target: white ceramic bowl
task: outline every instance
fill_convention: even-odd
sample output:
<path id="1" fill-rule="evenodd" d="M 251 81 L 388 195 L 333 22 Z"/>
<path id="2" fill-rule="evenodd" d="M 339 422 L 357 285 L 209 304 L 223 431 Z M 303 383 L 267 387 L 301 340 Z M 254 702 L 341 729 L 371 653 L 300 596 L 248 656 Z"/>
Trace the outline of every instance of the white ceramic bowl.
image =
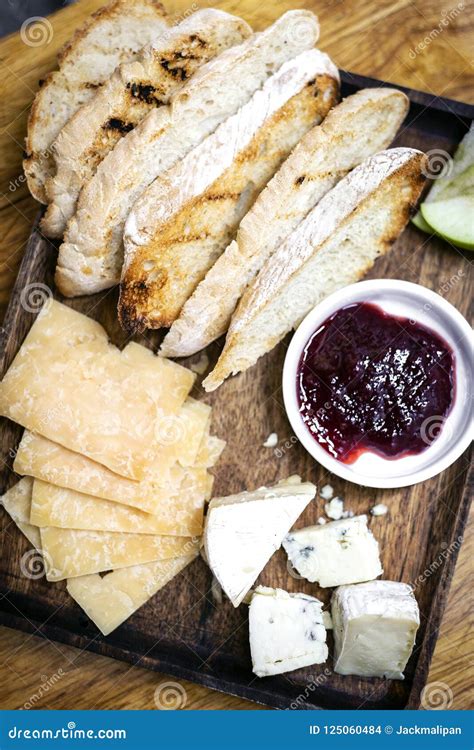
<path id="1" fill-rule="evenodd" d="M 423 286 L 399 280 L 380 280 L 364 281 L 345 287 L 326 298 L 309 313 L 296 330 L 287 352 L 283 372 L 283 393 L 286 411 L 293 430 L 300 441 L 315 460 L 337 476 L 357 484 L 370 487 L 389 488 L 408 486 L 429 479 L 451 465 L 467 448 L 473 436 L 472 401 L 473 385 L 472 373 L 473 353 L 473 336 L 472 329 L 462 315 L 442 297 Z M 362 301 L 376 304 L 386 312 L 421 323 L 441 336 L 452 348 L 455 358 L 456 386 L 454 404 L 437 437 L 423 452 L 398 459 L 387 459 L 370 452 L 365 452 L 352 464 L 343 463 L 332 456 L 311 436 L 299 413 L 296 382 L 297 371 L 303 349 L 310 337 L 325 320 L 342 307 Z M 432 438 L 442 425 L 433 418 L 433 423 L 427 426 Z"/>

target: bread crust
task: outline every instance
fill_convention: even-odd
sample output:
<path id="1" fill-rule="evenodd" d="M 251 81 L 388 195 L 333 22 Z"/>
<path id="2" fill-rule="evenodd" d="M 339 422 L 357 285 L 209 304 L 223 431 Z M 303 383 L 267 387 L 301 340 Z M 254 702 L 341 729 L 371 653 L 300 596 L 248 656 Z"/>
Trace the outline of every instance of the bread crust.
<path id="1" fill-rule="evenodd" d="M 150 45 L 143 49 L 134 61 L 120 65 L 89 102 L 80 107 L 59 134 L 54 143 L 56 174 L 47 182 L 47 192 L 50 205 L 41 227 L 46 236 L 58 238 L 63 235 L 68 221 L 74 213 L 81 188 L 95 173 L 99 164 L 123 137 L 137 126 L 151 110 L 168 103 L 172 95 L 176 93 L 200 66 L 233 44 L 238 44 L 251 34 L 251 28 L 241 19 L 216 9 L 204 9 L 196 12 L 176 26 L 169 29 Z"/>
<path id="2" fill-rule="evenodd" d="M 40 202 L 47 203 L 46 182 L 54 172 L 54 157 L 52 145 L 60 130 L 79 107 L 93 96 L 96 90 L 111 74 L 117 65 L 134 57 L 141 47 L 167 28 L 168 24 L 163 6 L 158 0 L 114 0 L 93 13 L 58 54 L 58 70 L 52 72 L 44 79 L 31 107 L 25 144 L 26 155 L 23 165 L 30 192 Z M 87 59 L 93 51 L 101 65 L 95 65 L 93 77 Z M 103 35 L 104 39 L 102 53 L 98 52 L 94 37 Z M 111 50 L 107 48 L 111 34 L 115 34 L 115 48 Z M 121 46 L 122 36 L 128 47 Z"/>
<path id="3" fill-rule="evenodd" d="M 216 389 L 228 375 L 244 371 L 279 342 L 289 330 L 297 326 L 310 309 L 327 295 L 344 285 L 361 279 L 379 256 L 387 252 L 404 228 L 424 186 L 425 155 L 413 149 L 399 148 L 382 152 L 367 160 L 337 184 L 269 259 L 243 296 L 232 318 L 224 347 L 216 366 L 202 385 L 208 392 Z M 330 273 L 324 273 L 323 263 L 331 263 L 325 269 Z"/>

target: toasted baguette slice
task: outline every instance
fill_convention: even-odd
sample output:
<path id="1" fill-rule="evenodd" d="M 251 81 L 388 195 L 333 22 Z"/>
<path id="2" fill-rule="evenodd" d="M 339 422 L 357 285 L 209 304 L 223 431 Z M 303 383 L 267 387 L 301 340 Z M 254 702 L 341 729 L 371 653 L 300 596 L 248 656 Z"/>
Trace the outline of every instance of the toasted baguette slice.
<path id="1" fill-rule="evenodd" d="M 215 368 L 203 383 L 206 390 L 215 390 L 228 375 L 247 370 L 261 356 L 270 350 L 323 298 L 345 285 L 359 280 L 373 264 L 377 257 L 389 249 L 408 221 L 410 209 L 414 207 L 424 184 L 425 155 L 415 149 L 397 148 L 380 152 L 357 167 L 328 192 L 269 259 L 243 296 L 231 321 L 224 348 Z"/>
<path id="2" fill-rule="evenodd" d="M 282 66 L 240 110 L 223 123 L 180 162 L 153 183 L 137 201 L 127 221 L 124 235 L 125 257 L 119 304 L 119 316 L 122 324 L 129 332 L 171 325 L 195 287 L 225 248 L 241 220 L 259 192 L 300 138 L 316 122 L 320 122 L 337 99 L 339 88 L 338 70 L 325 54 L 313 49 L 305 52 Z"/>
<path id="3" fill-rule="evenodd" d="M 50 205 L 40 227 L 48 237 L 62 237 L 68 221 L 74 213 L 80 189 L 94 174 L 98 165 L 124 135 L 135 127 L 152 109 L 169 102 L 170 98 L 200 66 L 227 48 L 240 43 L 251 34 L 251 29 L 243 20 L 219 10 L 206 9 L 198 11 L 165 33 L 143 50 L 135 61 L 120 65 L 90 101 L 80 108 L 61 131 L 53 146 L 57 174 L 47 183 L 47 192 Z"/>
<path id="4" fill-rule="evenodd" d="M 235 308 L 246 287 L 271 254 L 338 180 L 369 156 L 390 145 L 408 110 L 408 98 L 401 92 L 387 88 L 362 90 L 349 97 L 330 112 L 322 124 L 307 133 L 270 182 L 240 224 L 236 238 L 212 267 L 186 303 L 162 344 L 161 353 L 166 356 L 187 356 L 203 348 L 226 331 Z"/>
<path id="5" fill-rule="evenodd" d="M 320 30 L 316 17 L 308 11 L 289 11 L 264 32 L 253 35 L 240 45 L 231 48 L 201 67 L 185 86 L 172 99 L 170 105 L 151 111 L 137 127 L 123 138 L 100 164 L 95 175 L 81 191 L 76 214 L 70 221 L 59 255 L 56 279 L 59 289 L 67 296 L 87 294 L 107 288 L 119 282 L 123 259 L 123 225 L 132 205 L 149 184 L 160 174 L 175 163 L 245 103 L 282 64 L 315 45 Z"/>
<path id="6" fill-rule="evenodd" d="M 48 179 L 54 172 L 54 160 L 52 145 L 62 128 L 79 107 L 92 98 L 96 90 L 112 73 L 117 65 L 134 58 L 141 48 L 167 30 L 168 24 L 163 7 L 157 0 L 114 0 L 94 13 L 90 18 L 75 34 L 71 41 L 58 56 L 59 69 L 48 75 L 34 100 L 29 116 L 26 143 L 26 157 L 23 164 L 29 188 L 33 196 L 42 203 L 48 202 L 45 186 Z"/>

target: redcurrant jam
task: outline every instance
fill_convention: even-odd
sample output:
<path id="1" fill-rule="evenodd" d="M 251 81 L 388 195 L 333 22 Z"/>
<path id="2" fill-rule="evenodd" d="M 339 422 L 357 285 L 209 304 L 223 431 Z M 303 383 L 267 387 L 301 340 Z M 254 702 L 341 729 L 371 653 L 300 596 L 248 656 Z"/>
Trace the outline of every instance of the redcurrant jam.
<path id="1" fill-rule="evenodd" d="M 353 463 L 363 452 L 371 452 L 392 459 L 422 452 L 440 431 L 453 403 L 455 391 L 455 368 L 454 355 L 450 347 L 440 336 L 417 322 L 388 314 L 376 305 L 364 302 L 346 306 L 329 317 L 308 340 L 300 360 L 297 377 L 297 392 L 301 417 L 311 434 L 327 452 L 344 463 Z"/>

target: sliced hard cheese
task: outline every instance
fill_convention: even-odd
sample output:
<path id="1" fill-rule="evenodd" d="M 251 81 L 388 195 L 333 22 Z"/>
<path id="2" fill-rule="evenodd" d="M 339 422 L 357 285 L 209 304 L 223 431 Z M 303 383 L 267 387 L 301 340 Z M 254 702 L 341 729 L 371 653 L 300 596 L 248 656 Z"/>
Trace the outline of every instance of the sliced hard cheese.
<path id="1" fill-rule="evenodd" d="M 67 590 L 104 635 L 108 635 L 178 574 L 198 555 L 196 550 L 191 553 L 174 559 L 133 566 L 112 572 L 102 577 L 98 574 L 69 579 L 67 583 Z"/>
<path id="2" fill-rule="evenodd" d="M 41 545 L 45 558 L 49 560 L 47 575 L 48 580 L 53 581 L 107 571 L 142 563 L 168 559 L 192 553 L 198 544 L 197 538 L 122 533 L 118 532 L 84 531 L 46 527 L 41 529 Z"/>
<path id="3" fill-rule="evenodd" d="M 169 417 L 161 422 L 157 432 L 159 444 L 156 457 L 151 468 L 150 473 L 155 468 L 159 471 L 162 456 L 166 454 L 172 463 L 179 462 L 181 466 L 187 467 L 195 465 L 211 414 L 211 406 L 188 397 L 178 414 Z"/>
<path id="4" fill-rule="evenodd" d="M 322 603 L 316 598 L 299 593 L 291 594 L 280 589 L 258 587 L 252 597 L 249 610 L 249 633 L 253 672 L 260 677 L 279 674 L 307 666 L 324 662 L 328 656 L 328 649 L 326 643 L 326 629 L 323 623 Z"/>
<path id="5" fill-rule="evenodd" d="M 104 329 L 97 322 L 51 299 L 44 306 L 0 385 L 0 413 L 29 429 L 83 454 L 124 476 L 140 480 L 152 458 L 152 452 L 162 430 L 183 404 L 195 378 L 192 372 L 174 363 L 155 356 L 152 352 L 136 344 L 129 345 L 123 353 L 109 343 Z"/>
<path id="6" fill-rule="evenodd" d="M 0 504 L 2 505 L 23 534 L 37 550 L 41 550 L 41 542 L 39 529 L 30 523 L 31 496 L 32 492 L 33 480 L 29 477 L 24 477 L 5 493 L 0 499 Z"/>
<path id="7" fill-rule="evenodd" d="M 367 516 L 363 515 L 324 524 L 303 528 L 290 533 L 283 541 L 283 546 L 293 566 L 301 576 L 312 582 L 318 582 L 322 588 L 372 580 L 383 572 L 379 557 L 379 548 L 378 543 L 367 526 Z"/>
<path id="8" fill-rule="evenodd" d="M 207 435 L 207 439 L 203 439 L 200 449 L 196 458 L 196 466 L 209 468 L 214 466 L 219 459 L 226 445 L 226 442 L 216 436 Z"/>
<path id="9" fill-rule="evenodd" d="M 221 586 L 235 607 L 239 605 L 272 555 L 280 546 L 283 539 L 315 494 L 316 488 L 312 483 L 300 483 L 299 477 L 297 483 L 293 480 L 287 480 L 269 488 L 263 487 L 253 492 L 247 492 L 223 498 L 215 498 L 210 503 L 205 525 L 204 540 L 207 558 L 211 569 Z"/>
<path id="10" fill-rule="evenodd" d="M 351 674 L 366 677 L 384 677 L 390 679 L 404 679 L 403 672 L 414 645 L 416 633 L 420 622 L 418 605 L 409 585 L 391 581 L 374 581 L 354 585 L 342 586 L 334 592 L 332 600 L 332 614 L 335 649 L 335 672 L 345 675 Z"/>
<path id="11" fill-rule="evenodd" d="M 157 514 L 153 515 L 131 507 L 36 480 L 33 487 L 30 522 L 40 527 L 56 527 L 66 529 L 89 530 L 161 535 L 190 536 L 202 534 L 204 507 L 205 501 L 208 497 L 207 474 L 205 470 L 200 470 L 203 475 L 200 492 L 184 492 L 181 497 L 160 504 Z"/>
<path id="12" fill-rule="evenodd" d="M 110 573 L 102 577 L 97 574 L 72 578 L 67 581 L 67 587 L 70 594 L 79 604 L 105 635 L 109 633 L 117 627 L 188 565 L 199 553 L 196 545 L 180 557 L 127 567 Z M 32 479 L 25 476 L 1 498 L 1 502 L 18 527 L 39 552 L 41 552 L 40 529 L 26 522 L 30 514 Z M 46 555 L 45 559 L 50 567 L 49 559 Z"/>
<path id="13" fill-rule="evenodd" d="M 146 479 L 139 482 L 119 476 L 105 467 L 80 454 L 69 450 L 41 436 L 25 431 L 17 452 L 13 469 L 19 474 L 32 476 L 45 482 L 140 509 L 148 513 L 165 515 L 167 507 L 178 516 L 181 508 L 186 507 L 204 494 L 205 498 L 208 481 L 204 466 L 184 468 L 177 464 L 163 471 L 162 465 L 158 463 L 146 472 L 156 475 L 156 481 Z M 209 438 L 211 447 L 207 449 L 207 438 L 204 437 L 205 448 L 199 448 L 206 458 L 213 449 L 213 438 Z"/>

